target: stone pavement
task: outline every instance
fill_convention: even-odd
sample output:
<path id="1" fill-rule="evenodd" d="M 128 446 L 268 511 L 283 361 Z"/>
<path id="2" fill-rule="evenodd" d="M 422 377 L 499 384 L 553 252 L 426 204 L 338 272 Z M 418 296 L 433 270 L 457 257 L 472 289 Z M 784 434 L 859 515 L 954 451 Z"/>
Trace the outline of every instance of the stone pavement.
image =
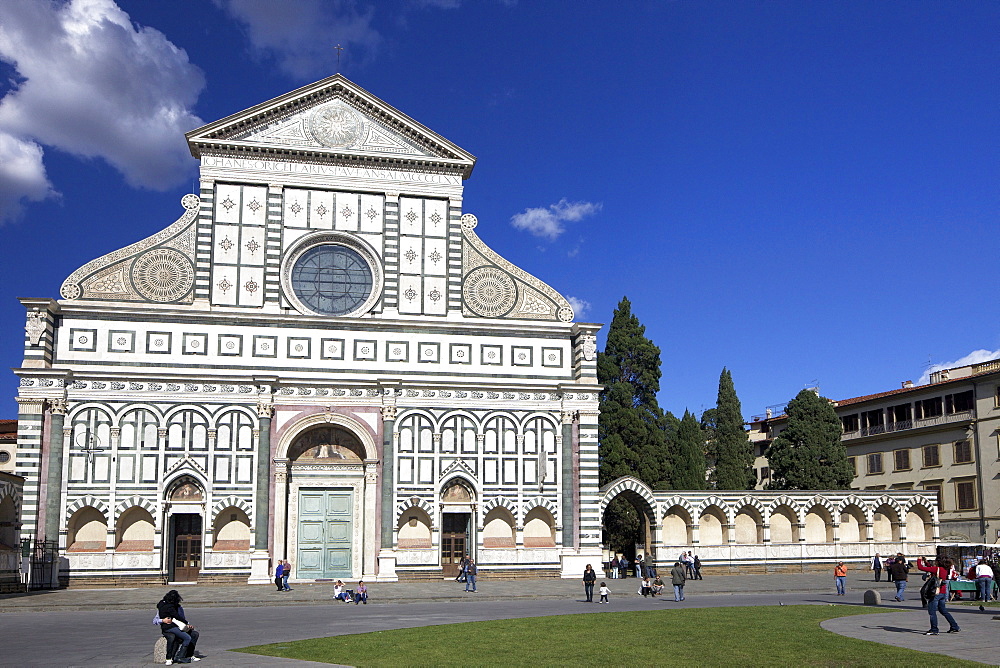
<path id="1" fill-rule="evenodd" d="M 239 586 L 205 586 L 195 585 L 110 589 L 75 589 L 30 592 L 26 594 L 0 595 L 0 612 L 73 610 L 83 608 L 94 610 L 131 609 L 152 609 L 163 593 L 172 588 L 178 589 L 188 608 L 207 605 L 219 607 L 328 605 L 332 597 L 333 583 L 299 584 L 292 582 L 293 592 L 278 593 L 273 585 Z M 481 576 L 477 594 L 464 594 L 464 584 L 448 580 L 415 581 L 396 583 L 368 583 L 371 604 L 426 602 L 431 601 L 452 602 L 474 597 L 478 600 L 507 600 L 512 597 L 536 599 L 567 599 L 583 593 L 581 581 L 552 578 L 529 580 L 496 580 Z M 767 592 L 834 592 L 833 578 L 815 574 L 771 574 L 759 575 L 707 576 L 702 580 L 689 582 L 687 589 L 693 593 L 732 594 Z M 637 591 L 637 580 L 631 577 L 623 580 L 604 579 L 612 591 L 619 595 Z M 875 584 L 870 579 L 853 582 L 849 578 L 848 589 L 862 591 Z M 884 599 L 892 597 L 892 584 L 883 582 L 878 585 Z M 355 580 L 347 585 L 353 587 Z"/>
<path id="2" fill-rule="evenodd" d="M 190 618 L 203 634 L 199 649 L 206 657 L 200 666 L 230 665 L 257 666 L 321 665 L 238 653 L 228 650 L 253 644 L 461 622 L 551 615 L 696 607 L 765 606 L 781 604 L 861 604 L 864 589 L 875 583 L 854 581 L 846 597 L 834 596 L 832 576 L 794 575 L 719 576 L 689 583 L 685 603 L 674 603 L 671 596 L 648 600 L 634 594 L 635 579 L 607 581 L 613 592 L 611 606 L 584 603 L 581 582 L 559 580 L 481 581 L 479 594 L 465 594 L 459 583 L 440 581 L 372 585 L 372 602 L 366 606 L 330 602 L 331 585 L 299 585 L 290 593 L 280 594 L 265 587 L 181 587 Z M 3 639 L 0 666 L 149 666 L 158 632 L 151 624 L 155 604 L 165 588 L 119 590 L 70 590 L 0 598 L 0 635 Z M 927 628 L 927 613 L 913 600 L 884 606 L 885 614 L 855 616 L 828 621 L 824 626 L 844 635 L 994 664 L 998 658 L 996 638 L 1000 623 L 991 619 L 996 612 L 980 613 L 976 607 L 952 607 L 964 631 L 958 635 L 927 638 L 919 634 Z M 884 599 L 891 599 L 891 584 L 879 583 Z"/>

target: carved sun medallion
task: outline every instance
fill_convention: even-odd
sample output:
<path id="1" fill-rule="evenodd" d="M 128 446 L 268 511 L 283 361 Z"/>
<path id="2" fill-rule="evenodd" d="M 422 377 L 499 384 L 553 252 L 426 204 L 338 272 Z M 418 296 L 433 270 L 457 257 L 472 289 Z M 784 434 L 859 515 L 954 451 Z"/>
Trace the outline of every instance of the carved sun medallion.
<path id="1" fill-rule="evenodd" d="M 193 286 L 194 272 L 190 261 L 181 252 L 168 248 L 157 248 L 140 255 L 133 265 L 131 272 L 133 285 L 142 297 L 155 302 L 172 302 L 184 297 Z"/>
<path id="2" fill-rule="evenodd" d="M 309 118 L 309 128 L 314 138 L 323 145 L 333 148 L 341 148 L 353 145 L 361 138 L 363 127 L 363 120 L 355 111 L 341 102 L 337 101 L 319 107 L 313 111 Z"/>
<path id="3" fill-rule="evenodd" d="M 517 291 L 515 282 L 508 274 L 495 267 L 480 267 L 469 273 L 465 280 L 463 289 L 466 305 L 475 313 L 483 317 L 500 317 L 509 312 L 515 304 L 517 296 Z"/>

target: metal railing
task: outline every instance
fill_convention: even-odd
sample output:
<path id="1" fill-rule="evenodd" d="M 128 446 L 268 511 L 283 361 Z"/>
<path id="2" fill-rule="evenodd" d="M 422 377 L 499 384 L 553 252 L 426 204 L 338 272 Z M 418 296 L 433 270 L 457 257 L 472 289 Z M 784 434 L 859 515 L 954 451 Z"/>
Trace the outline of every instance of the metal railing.
<path id="1" fill-rule="evenodd" d="M 965 421 L 973 419 L 973 411 L 969 410 L 950 414 L 915 420 L 907 420 L 861 428 L 841 434 L 844 440 L 920 428 Z"/>

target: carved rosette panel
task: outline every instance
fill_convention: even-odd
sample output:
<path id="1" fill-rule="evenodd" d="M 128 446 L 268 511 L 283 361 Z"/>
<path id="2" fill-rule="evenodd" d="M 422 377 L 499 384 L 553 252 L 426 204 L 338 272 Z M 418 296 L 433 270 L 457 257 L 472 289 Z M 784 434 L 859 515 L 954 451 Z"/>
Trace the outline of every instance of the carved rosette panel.
<path id="1" fill-rule="evenodd" d="M 324 146 L 335 148 L 343 148 L 353 146 L 363 134 L 365 128 L 363 119 L 357 112 L 342 101 L 337 100 L 314 109 L 309 116 L 309 129 L 314 139 Z"/>
<path id="2" fill-rule="evenodd" d="M 517 288 L 513 279 L 504 272 L 495 267 L 484 266 L 474 270 L 466 276 L 463 286 L 463 294 L 466 306 L 475 314 L 484 317 L 502 317 L 511 311 L 517 299 Z"/>
<path id="3" fill-rule="evenodd" d="M 486 245 L 474 232 L 478 220 L 471 214 L 464 214 L 462 218 L 463 246 L 463 314 L 469 316 L 569 322 L 573 322 L 574 312 L 568 301 L 551 287 L 504 259 Z"/>
<path id="4" fill-rule="evenodd" d="M 87 263 L 68 277 L 60 289 L 60 295 L 65 299 L 106 300 L 169 303 L 190 303 L 193 298 L 194 269 L 193 264 L 195 222 L 200 206 L 200 198 L 189 193 L 180 200 L 185 211 L 180 218 L 167 228 L 143 240 Z"/>
<path id="5" fill-rule="evenodd" d="M 194 284 L 194 269 L 188 258 L 178 251 L 170 248 L 158 248 L 141 254 L 132 264 L 131 273 L 132 282 L 137 292 L 149 301 L 158 302 L 175 302 L 188 294 Z"/>

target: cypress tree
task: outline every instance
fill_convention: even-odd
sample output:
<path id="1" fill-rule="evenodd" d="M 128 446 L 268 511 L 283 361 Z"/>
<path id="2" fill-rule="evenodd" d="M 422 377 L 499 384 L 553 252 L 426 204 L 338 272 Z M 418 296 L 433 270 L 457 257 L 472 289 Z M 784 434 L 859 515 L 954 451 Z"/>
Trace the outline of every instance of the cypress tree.
<path id="1" fill-rule="evenodd" d="M 706 481 L 705 477 L 706 467 L 704 448 L 705 441 L 701 426 L 693 414 L 686 410 L 671 440 L 671 485 L 673 490 L 700 490 L 706 488 Z"/>
<path id="2" fill-rule="evenodd" d="M 773 441 L 767 452 L 771 474 L 770 489 L 791 490 L 826 490 L 849 489 L 854 476 L 847 458 L 846 449 L 841 440 L 842 426 L 830 401 L 820 396 L 813 390 L 803 389 L 787 406 L 787 426 Z"/>
<path id="3" fill-rule="evenodd" d="M 666 433 L 670 429 L 672 416 L 661 411 L 656 398 L 661 374 L 660 350 L 645 335 L 645 328 L 631 311 L 631 303 L 624 297 L 616 308 L 609 330 L 605 351 L 598 355 L 597 373 L 599 382 L 603 385 L 599 423 L 600 458 L 599 481 L 601 486 L 623 475 L 632 475 L 654 488 L 666 488 L 669 484 L 669 465 L 667 456 Z"/>
<path id="4" fill-rule="evenodd" d="M 715 487 L 721 490 L 735 490 L 754 489 L 756 482 L 756 477 L 753 468 L 754 452 L 745 429 L 740 403 L 735 390 L 731 374 L 725 367 L 720 376 L 715 421 L 715 444 L 716 466 L 714 475 Z"/>
<path id="5" fill-rule="evenodd" d="M 599 484 L 604 485 L 620 477 L 628 475 L 636 477 L 655 489 L 667 489 L 669 484 L 669 467 L 667 447 L 667 435 L 676 419 L 661 410 L 656 399 L 660 377 L 660 350 L 645 335 L 645 328 L 632 313 L 629 299 L 623 298 L 616 309 L 609 329 L 605 351 L 598 354 L 597 373 L 599 382 L 604 386 L 600 397 L 599 438 Z M 604 544 L 613 549 L 631 552 L 631 546 L 642 541 L 640 516 L 635 507 L 626 499 L 619 497 L 610 503 L 604 514 Z"/>

